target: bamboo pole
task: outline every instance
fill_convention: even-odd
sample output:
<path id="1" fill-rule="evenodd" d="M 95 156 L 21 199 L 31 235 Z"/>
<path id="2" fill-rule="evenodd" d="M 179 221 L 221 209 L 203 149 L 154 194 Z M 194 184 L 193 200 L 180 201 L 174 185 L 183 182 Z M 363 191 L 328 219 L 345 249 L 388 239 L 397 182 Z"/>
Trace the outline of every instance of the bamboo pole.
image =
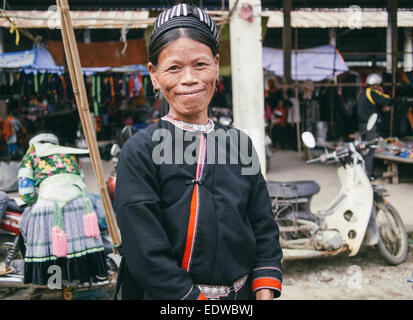
<path id="1" fill-rule="evenodd" d="M 70 18 L 67 0 L 56 0 L 60 15 L 61 30 L 67 63 L 78 110 L 85 137 L 90 151 L 90 155 L 94 172 L 96 177 L 99 190 L 102 200 L 109 232 L 113 245 L 114 253 L 117 253 L 116 247 L 121 243 L 119 232 L 111 203 L 104 179 L 103 171 L 95 133 L 90 113 L 89 108 L 80 60 L 72 24 Z"/>
<path id="2" fill-rule="evenodd" d="M 300 117 L 298 122 L 294 121 L 296 129 L 297 141 L 298 159 L 301 160 L 302 158 L 302 151 L 300 125 L 301 127 L 301 114 L 300 112 Z M 298 76 L 298 30 L 299 29 L 295 28 L 295 78 L 296 80 Z M 295 80 L 294 84 L 295 86 L 295 94 L 296 102 L 299 103 L 299 93 L 298 82 L 299 81 Z M 295 120 L 295 115 L 293 116 L 294 120 Z"/>

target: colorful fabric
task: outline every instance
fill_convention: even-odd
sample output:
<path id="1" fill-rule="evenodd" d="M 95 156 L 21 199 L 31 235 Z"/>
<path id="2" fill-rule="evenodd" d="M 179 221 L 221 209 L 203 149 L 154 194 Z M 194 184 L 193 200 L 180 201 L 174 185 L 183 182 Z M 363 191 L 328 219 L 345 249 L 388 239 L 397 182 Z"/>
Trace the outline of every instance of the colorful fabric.
<path id="1" fill-rule="evenodd" d="M 23 178 L 23 172 L 28 172 L 28 169 L 32 170 L 32 180 L 34 180 L 34 186 L 39 187 L 40 183 L 50 176 L 63 173 L 70 173 L 83 175 L 80 163 L 75 155 L 68 154 L 64 155 L 52 155 L 40 158 L 36 154 L 35 146 L 31 146 L 26 153 L 22 161 L 19 172 L 19 179 Z M 20 197 L 29 205 L 33 205 L 37 200 L 37 194 L 35 190 L 33 193 L 28 193 L 20 194 Z"/>
<path id="2" fill-rule="evenodd" d="M 21 233 L 26 244 L 25 263 L 25 282 L 43 285 L 48 283 L 47 265 L 57 264 L 62 267 L 67 280 L 71 281 L 75 280 L 88 281 L 90 276 L 106 276 L 106 265 L 102 242 L 99 231 L 96 214 L 93 210 L 86 187 L 82 179 L 83 175 L 78 158 L 72 154 L 53 154 L 42 157 L 37 156 L 35 144 L 28 149 L 19 170 L 19 195 L 29 206 L 23 214 L 21 225 Z M 83 263 L 91 263 L 95 265 L 87 266 Z M 63 182 L 58 178 L 67 178 Z M 65 262 L 66 258 L 72 262 Z M 68 183 L 64 183 L 67 179 Z"/>
<path id="3" fill-rule="evenodd" d="M 84 202 L 82 198 L 78 198 L 68 203 L 63 210 L 64 224 L 66 228 L 67 245 L 66 249 L 67 251 L 66 258 L 59 258 L 53 252 L 52 233 L 51 231 L 54 225 L 54 211 L 55 213 L 54 201 L 46 200 L 40 200 L 33 206 L 26 209 L 23 214 L 20 226 L 26 249 L 25 256 L 25 283 L 32 283 L 41 285 L 45 285 L 49 276 L 46 266 L 56 264 L 62 267 L 66 275 L 65 280 L 71 281 L 75 280 L 88 281 L 90 277 L 96 275 L 102 277 L 106 276 L 106 270 L 103 244 L 101 238 L 86 237 L 84 233 L 83 223 L 84 209 Z M 93 264 L 87 266 L 82 263 L 87 255 L 94 254 L 86 259 Z"/>

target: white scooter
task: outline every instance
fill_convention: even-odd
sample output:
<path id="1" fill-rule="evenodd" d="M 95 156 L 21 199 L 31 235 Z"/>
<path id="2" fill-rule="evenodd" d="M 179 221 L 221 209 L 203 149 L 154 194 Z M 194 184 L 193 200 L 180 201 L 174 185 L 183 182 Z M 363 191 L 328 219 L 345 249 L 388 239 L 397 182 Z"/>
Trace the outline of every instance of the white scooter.
<path id="1" fill-rule="evenodd" d="M 376 246 L 380 254 L 389 264 L 396 265 L 404 262 L 407 256 L 408 240 L 404 225 L 397 211 L 385 198 L 385 190 L 372 183 L 366 174 L 362 152 L 376 146 L 378 138 L 371 141 L 365 141 L 357 140 L 353 142 L 347 143 L 331 153 L 326 152 L 318 158 L 307 161 L 307 163 L 336 161 L 340 164 L 337 170 L 341 188 L 340 192 L 330 205 L 324 211 L 313 214 L 310 209 L 312 196 L 318 193 L 320 189 L 319 185 L 314 181 L 267 182 L 267 186 L 272 202 L 274 215 L 280 230 L 280 243 L 283 249 L 284 260 L 318 258 L 346 254 L 351 257 L 358 253 L 362 245 Z M 309 132 L 304 132 L 301 138 L 307 147 L 312 148 L 316 146 L 314 136 Z M 374 126 L 377 118 L 376 114 L 370 118 L 367 128 L 371 130 Z"/>

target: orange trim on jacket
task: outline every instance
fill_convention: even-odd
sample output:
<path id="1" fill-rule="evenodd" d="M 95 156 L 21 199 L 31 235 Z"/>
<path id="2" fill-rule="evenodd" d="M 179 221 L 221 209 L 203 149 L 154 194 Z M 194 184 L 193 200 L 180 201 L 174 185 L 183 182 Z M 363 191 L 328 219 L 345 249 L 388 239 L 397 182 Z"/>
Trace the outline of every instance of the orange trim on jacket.
<path id="1" fill-rule="evenodd" d="M 253 292 L 257 291 L 257 290 L 266 288 L 269 289 L 277 290 L 281 292 L 282 290 L 282 286 L 281 282 L 277 279 L 268 277 L 261 277 L 263 278 L 258 278 L 252 281 L 252 288 Z"/>

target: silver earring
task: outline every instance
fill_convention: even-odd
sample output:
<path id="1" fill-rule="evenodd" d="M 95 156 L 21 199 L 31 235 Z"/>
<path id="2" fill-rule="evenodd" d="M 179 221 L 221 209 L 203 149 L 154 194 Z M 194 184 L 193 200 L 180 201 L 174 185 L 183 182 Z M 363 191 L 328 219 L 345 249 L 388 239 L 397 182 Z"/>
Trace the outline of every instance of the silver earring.
<path id="1" fill-rule="evenodd" d="M 220 80 L 218 77 L 216 81 L 215 92 L 219 91 L 218 90 L 218 88 L 220 81 Z"/>
<path id="2" fill-rule="evenodd" d="M 158 99 L 160 91 L 160 89 L 157 89 L 153 88 L 153 92 L 155 95 L 155 99 Z"/>

